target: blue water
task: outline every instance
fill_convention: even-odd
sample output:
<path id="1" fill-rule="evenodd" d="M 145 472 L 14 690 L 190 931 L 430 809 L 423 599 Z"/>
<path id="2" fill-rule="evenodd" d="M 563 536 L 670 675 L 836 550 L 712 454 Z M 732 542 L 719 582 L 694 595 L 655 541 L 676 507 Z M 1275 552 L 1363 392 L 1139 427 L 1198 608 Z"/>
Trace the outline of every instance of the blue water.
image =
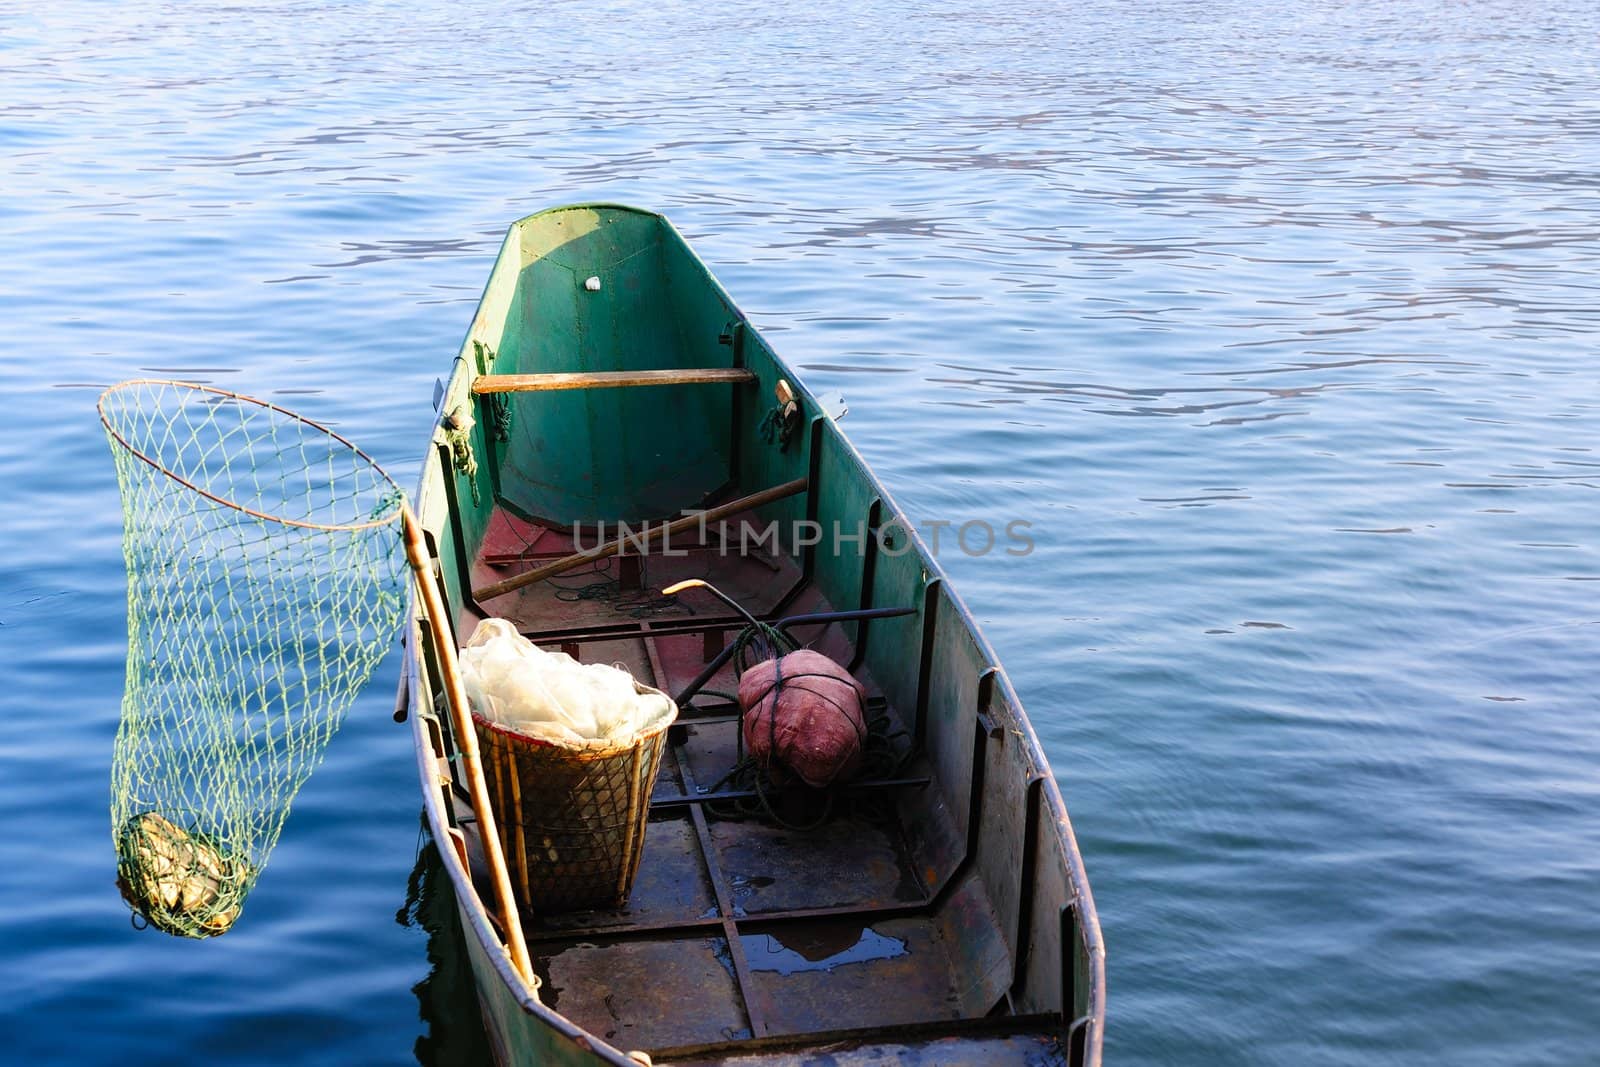
<path id="1" fill-rule="evenodd" d="M 119 501 L 93 404 L 98 386 L 138 374 L 191 378 L 265 396 L 335 424 L 411 483 L 430 420 L 433 383 L 459 342 L 507 222 L 552 203 L 607 197 L 665 210 L 808 383 L 847 395 L 846 426 L 915 520 L 1033 522 L 1032 556 L 943 557 L 1004 659 L 1058 772 L 1088 862 L 1110 951 L 1109 1054 L 1119 1063 L 1581 1063 L 1600 1055 L 1600 733 L 1594 696 L 1600 665 L 1600 281 L 1600 9 L 1586 2 L 944 3 L 674 5 L 658 3 L 59 3 L 0 12 L 0 486 L 0 761 L 0 1030 L 15 1061 L 400 1063 L 427 1030 L 411 988 L 430 972 L 422 935 L 395 922 L 416 853 L 418 797 L 407 732 L 390 721 L 392 662 L 365 694 L 302 797 L 243 920 L 228 936 L 198 945 L 133 931 L 114 887 L 106 792 L 125 650 Z"/>

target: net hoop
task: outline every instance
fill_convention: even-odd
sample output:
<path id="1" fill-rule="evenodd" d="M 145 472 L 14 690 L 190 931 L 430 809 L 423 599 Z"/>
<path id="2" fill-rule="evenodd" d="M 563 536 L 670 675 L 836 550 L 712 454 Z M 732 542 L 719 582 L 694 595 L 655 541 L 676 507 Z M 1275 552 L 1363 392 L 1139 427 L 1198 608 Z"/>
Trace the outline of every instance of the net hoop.
<path id="1" fill-rule="evenodd" d="M 110 813 L 120 892 L 138 917 L 164 933 L 199 938 L 218 936 L 233 927 L 279 839 L 292 804 L 390 645 L 406 611 L 407 587 L 398 534 L 405 521 L 404 493 L 371 457 L 338 432 L 276 404 L 229 390 L 169 379 L 139 379 L 105 388 L 95 405 L 112 451 L 122 508 L 128 611 L 125 687 L 111 766 Z"/>
<path id="2" fill-rule="evenodd" d="M 200 487 L 149 456 L 129 442 L 113 423 L 105 408 L 107 398 L 118 392 L 139 387 L 160 386 L 206 393 L 257 406 L 311 428 L 340 443 L 363 461 L 398 493 L 404 492 L 383 467 L 351 441 L 329 427 L 273 403 L 251 396 L 197 383 L 166 379 L 133 379 L 110 386 L 99 395 L 96 404 L 97 413 L 106 430 L 128 453 L 184 487 L 218 504 L 262 520 L 300 528 L 333 532 L 357 531 L 375 528 L 398 522 L 402 516 L 398 496 L 388 515 L 360 523 L 324 524 L 282 517 L 250 508 Z"/>

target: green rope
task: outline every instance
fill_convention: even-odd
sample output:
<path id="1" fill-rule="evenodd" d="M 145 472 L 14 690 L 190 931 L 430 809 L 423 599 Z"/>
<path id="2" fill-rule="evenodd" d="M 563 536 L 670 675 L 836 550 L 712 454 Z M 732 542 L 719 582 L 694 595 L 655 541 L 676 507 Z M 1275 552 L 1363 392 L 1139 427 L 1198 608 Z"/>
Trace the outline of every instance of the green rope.
<path id="1" fill-rule="evenodd" d="M 483 405 L 496 440 L 506 442 L 510 441 L 512 421 L 512 409 L 510 393 L 491 393 L 482 397 Z M 488 374 L 497 358 L 495 350 L 480 341 L 474 340 L 473 347 L 478 363 L 479 374 Z"/>
<path id="2" fill-rule="evenodd" d="M 780 452 L 786 451 L 793 437 L 794 426 L 785 416 L 786 405 L 780 402 L 767 411 L 758 425 L 758 431 L 766 444 L 778 444 Z"/>
<path id="3" fill-rule="evenodd" d="M 487 414 L 496 440 L 507 443 L 511 437 L 512 418 L 511 393 L 492 393 L 485 396 Z"/>
<path id="4" fill-rule="evenodd" d="M 442 427 L 443 436 L 450 449 L 455 470 L 468 480 L 474 505 L 481 504 L 479 485 L 476 476 L 478 472 L 478 464 L 472 450 L 470 436 L 470 428 L 447 424 Z"/>

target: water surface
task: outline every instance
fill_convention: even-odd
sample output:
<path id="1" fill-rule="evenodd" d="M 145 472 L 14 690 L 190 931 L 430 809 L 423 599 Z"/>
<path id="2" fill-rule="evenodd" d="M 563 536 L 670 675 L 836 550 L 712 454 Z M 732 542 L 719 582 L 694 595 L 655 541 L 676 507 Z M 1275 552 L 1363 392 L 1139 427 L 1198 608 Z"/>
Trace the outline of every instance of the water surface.
<path id="1" fill-rule="evenodd" d="M 119 501 L 92 403 L 98 386 L 136 375 L 193 378 L 288 404 L 349 434 L 410 484 L 431 418 L 432 385 L 457 347 L 508 221 L 553 203 L 610 198 L 666 211 L 771 339 L 819 391 L 844 391 L 848 429 L 915 521 L 1030 520 L 1038 548 L 1030 557 L 943 558 L 1006 662 L 1062 782 L 1099 902 L 1110 954 L 1109 1055 L 1126 1063 L 1575 1063 L 1600 1048 L 1600 830 L 1594 688 L 1600 653 L 1600 400 L 1595 263 L 1600 260 L 1600 9 L 1582 2 L 1186 3 L 747 3 L 719 13 L 660 3 L 63 3 L 0 12 L 0 386 L 9 400 L 0 453 L 0 691 L 3 1029 L 18 1060 L 403 1063 L 428 1030 L 412 990 L 432 969 L 422 935 L 396 923 L 416 853 L 418 796 L 407 732 L 390 722 L 392 663 L 360 701 L 298 805 L 237 930 L 204 945 L 133 932 L 113 888 L 106 790 L 124 653 Z M 421 1003 L 448 999 L 442 971 Z"/>

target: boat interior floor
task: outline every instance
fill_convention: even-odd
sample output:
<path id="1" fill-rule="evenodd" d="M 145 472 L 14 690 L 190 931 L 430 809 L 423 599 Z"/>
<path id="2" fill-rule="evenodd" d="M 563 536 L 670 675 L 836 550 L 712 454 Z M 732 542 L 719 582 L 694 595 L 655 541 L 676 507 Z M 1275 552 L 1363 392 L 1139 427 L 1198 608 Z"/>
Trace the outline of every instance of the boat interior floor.
<path id="1" fill-rule="evenodd" d="M 724 696 L 738 687 L 732 665 L 723 665 L 679 711 L 653 795 L 642 861 L 625 908 L 523 916 L 544 1003 L 619 1048 L 646 1050 L 659 1062 L 767 1063 L 824 1047 L 849 1062 L 1066 1063 L 1059 1015 L 1016 1015 L 1012 999 L 1017 965 L 979 877 L 963 863 L 966 840 L 946 808 L 900 709 L 887 707 L 855 655 L 864 627 L 915 626 L 914 620 L 892 617 L 795 625 L 795 639 L 849 666 L 869 691 L 869 708 L 899 739 L 895 759 L 828 797 L 799 788 L 758 796 L 725 778 L 738 760 L 739 709 Z M 623 664 L 637 677 L 675 696 L 697 677 L 738 632 L 741 621 L 702 589 L 665 601 L 658 589 L 682 578 L 703 576 L 759 617 L 777 619 L 832 611 L 789 559 L 721 552 L 714 538 L 681 556 L 652 555 L 587 567 L 493 600 L 490 606 L 542 646 L 563 649 L 583 660 Z M 498 513 L 471 575 L 480 586 L 514 573 L 507 563 L 569 553 L 572 539 Z M 455 804 L 483 899 L 491 899 L 466 795 L 458 789 Z"/>

